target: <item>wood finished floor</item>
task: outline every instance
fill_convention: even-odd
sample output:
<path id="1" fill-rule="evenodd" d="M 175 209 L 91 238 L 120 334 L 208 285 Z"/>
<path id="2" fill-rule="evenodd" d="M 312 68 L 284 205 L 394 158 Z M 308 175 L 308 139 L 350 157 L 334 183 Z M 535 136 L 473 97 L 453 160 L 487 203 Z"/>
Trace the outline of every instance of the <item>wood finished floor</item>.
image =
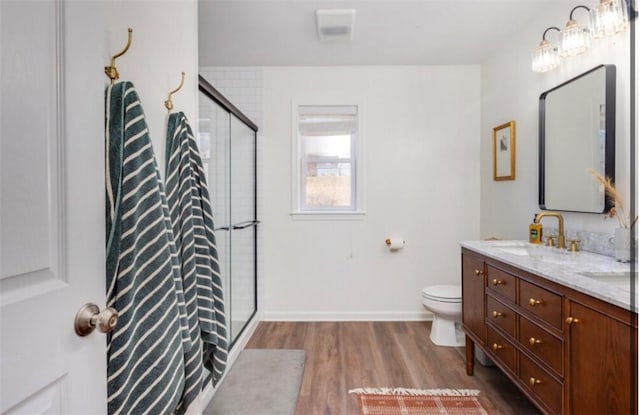
<path id="1" fill-rule="evenodd" d="M 479 399 L 489 414 L 540 414 L 539 410 L 523 395 L 499 369 L 476 364 L 474 377 L 465 375 L 464 348 L 439 347 L 432 344 L 428 338 L 431 322 L 261 322 L 246 347 L 256 349 L 301 349 L 306 351 L 305 369 L 295 415 L 345 415 L 360 414 L 356 397 L 347 393 L 349 389 L 364 387 L 399 387 L 423 389 L 477 389 L 481 391 Z"/>

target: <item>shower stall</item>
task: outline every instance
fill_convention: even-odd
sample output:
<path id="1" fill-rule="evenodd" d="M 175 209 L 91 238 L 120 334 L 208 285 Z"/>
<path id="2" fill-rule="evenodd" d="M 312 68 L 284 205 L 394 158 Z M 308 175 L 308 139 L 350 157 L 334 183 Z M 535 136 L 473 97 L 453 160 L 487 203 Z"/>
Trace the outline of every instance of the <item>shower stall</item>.
<path id="1" fill-rule="evenodd" d="M 230 349 L 256 313 L 257 309 L 257 235 L 259 222 L 257 218 L 256 157 L 256 143 L 258 127 L 205 79 L 199 76 L 199 101 L 198 140 L 205 170 L 207 174 L 208 184 L 214 216 L 216 240 L 224 289 L 228 336 Z"/>

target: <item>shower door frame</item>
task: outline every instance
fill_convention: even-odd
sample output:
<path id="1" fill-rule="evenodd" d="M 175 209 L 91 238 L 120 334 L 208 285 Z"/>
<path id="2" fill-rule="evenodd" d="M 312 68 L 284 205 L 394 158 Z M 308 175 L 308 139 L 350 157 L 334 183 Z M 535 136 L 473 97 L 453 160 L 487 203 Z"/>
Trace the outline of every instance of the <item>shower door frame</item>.
<path id="1" fill-rule="evenodd" d="M 258 225 L 260 222 L 257 218 L 257 189 L 258 185 L 257 178 L 257 138 L 258 126 L 248 117 L 233 104 L 220 92 L 214 87 L 200 74 L 198 78 L 199 91 L 214 102 L 234 116 L 253 131 L 254 146 L 253 159 L 253 175 L 254 179 L 253 198 L 253 221 L 254 237 L 253 239 L 254 259 L 253 282 L 254 286 L 253 311 L 238 333 L 229 343 L 229 351 L 233 348 L 237 340 L 242 337 L 243 333 L 256 315 L 258 310 L 258 286 L 257 282 L 258 264 Z M 230 339 L 232 335 L 231 324 L 231 311 L 229 306 L 227 313 L 227 332 Z M 233 224 L 229 224 L 230 233 L 234 227 Z M 233 278 L 233 271 L 231 271 L 231 278 Z M 229 298 L 229 304 L 231 304 L 231 299 Z M 232 283 L 230 278 L 229 285 Z"/>

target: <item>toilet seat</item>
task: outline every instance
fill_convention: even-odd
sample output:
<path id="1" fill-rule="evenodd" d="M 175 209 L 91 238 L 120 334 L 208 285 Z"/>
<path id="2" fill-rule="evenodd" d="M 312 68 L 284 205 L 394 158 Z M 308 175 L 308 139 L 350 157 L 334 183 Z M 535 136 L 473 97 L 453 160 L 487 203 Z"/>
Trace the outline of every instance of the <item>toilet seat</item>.
<path id="1" fill-rule="evenodd" d="M 425 299 L 439 302 L 450 303 L 461 303 L 462 299 L 461 286 L 451 285 L 436 285 L 427 287 L 422 290 L 422 298 Z"/>

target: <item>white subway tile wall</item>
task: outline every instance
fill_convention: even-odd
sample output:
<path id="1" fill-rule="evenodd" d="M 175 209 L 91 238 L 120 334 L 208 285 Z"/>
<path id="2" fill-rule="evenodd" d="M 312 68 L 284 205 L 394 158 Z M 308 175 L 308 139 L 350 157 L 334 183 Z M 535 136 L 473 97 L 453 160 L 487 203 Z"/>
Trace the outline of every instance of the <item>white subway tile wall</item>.
<path id="1" fill-rule="evenodd" d="M 200 67 L 200 74 L 247 116 L 259 126 L 259 136 L 263 126 L 263 71 L 262 67 Z"/>

